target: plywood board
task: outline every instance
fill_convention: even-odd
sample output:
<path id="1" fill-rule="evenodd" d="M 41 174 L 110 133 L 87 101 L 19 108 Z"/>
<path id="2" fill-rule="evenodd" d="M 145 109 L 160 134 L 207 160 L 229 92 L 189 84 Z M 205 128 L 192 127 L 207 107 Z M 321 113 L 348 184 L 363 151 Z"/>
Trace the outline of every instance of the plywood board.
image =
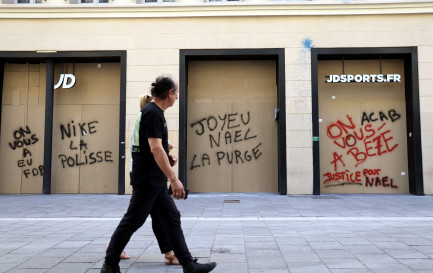
<path id="1" fill-rule="evenodd" d="M 82 107 L 82 127 L 85 131 L 81 136 L 81 142 L 86 145 L 82 147 L 80 154 L 80 161 L 84 164 L 80 166 L 80 182 L 79 193 L 117 193 L 118 185 L 118 155 L 119 139 L 118 135 L 119 117 L 119 105 L 88 105 Z"/>
<path id="2" fill-rule="evenodd" d="M 233 141 L 233 148 L 234 156 L 232 168 L 233 168 L 233 192 L 278 192 L 278 156 L 277 145 L 278 141 L 276 132 L 278 123 L 274 118 L 275 114 L 274 110 L 276 107 L 276 102 L 250 102 L 248 103 L 239 103 L 233 104 L 233 112 L 239 114 L 240 119 L 239 126 L 234 130 Z"/>
<path id="3" fill-rule="evenodd" d="M 408 193 L 408 173 L 406 120 L 403 60 L 382 60 L 382 74 L 401 74 L 401 82 L 371 83 L 326 83 L 325 75 L 342 75 L 342 61 L 319 61 L 319 118 L 323 121 L 319 124 L 320 136 L 320 159 L 321 193 Z M 380 65 L 379 60 L 346 61 L 344 64 L 345 74 L 380 74 Z"/>
<path id="4" fill-rule="evenodd" d="M 27 126 L 31 132 L 27 136 L 32 140 L 31 145 L 27 146 L 25 152 L 23 152 L 23 166 L 24 164 L 22 175 L 22 188 L 21 193 L 41 193 L 43 192 L 44 150 L 44 141 L 45 109 L 45 105 L 28 105 Z"/>
<path id="5" fill-rule="evenodd" d="M 187 138 L 188 142 L 187 167 L 188 186 L 192 191 L 211 192 L 278 192 L 277 169 L 277 123 L 274 119 L 277 98 L 275 61 L 200 61 L 189 63 L 188 94 L 188 111 Z"/>
<path id="6" fill-rule="evenodd" d="M 24 112 L 25 105 L 18 106 L 2 105 L 1 128 L 1 132 L 2 136 L 0 140 L 0 193 L 21 193 L 21 177 L 23 169 L 21 165 L 23 157 L 23 138 L 27 138 L 21 133 L 21 129 L 26 130 Z"/>
<path id="7" fill-rule="evenodd" d="M 120 92 L 120 63 L 102 63 L 99 69 L 97 63 L 77 63 L 74 70 L 76 81 L 75 86 L 69 89 L 58 88 L 55 92 L 60 95 L 55 97 L 55 104 L 107 104 L 119 104 Z M 54 80 L 55 84 L 59 81 L 61 70 L 61 65 L 60 63 L 56 65 Z M 72 73 L 73 69 L 72 64 L 68 64 L 68 73 Z M 66 64 L 63 72 L 66 73 Z"/>
<path id="8" fill-rule="evenodd" d="M 78 193 L 79 189 L 80 171 L 79 173 L 80 147 L 80 141 L 81 105 L 54 105 L 53 132 L 52 155 L 52 180 L 51 184 L 52 188 L 52 193 Z"/>
<path id="9" fill-rule="evenodd" d="M 26 64 L 18 64 L 6 63 L 4 67 L 4 79 L 3 86 L 25 87 L 29 86 L 28 85 L 28 65 Z"/>
<path id="10" fill-rule="evenodd" d="M 232 107 L 230 103 L 194 103 L 188 105 L 188 112 L 187 137 L 188 141 L 187 150 L 187 185 L 189 189 L 194 192 L 233 192 L 232 181 L 232 166 L 225 161 L 226 153 L 232 150 L 232 145 L 230 142 L 226 143 L 224 139 L 225 132 L 227 132 L 226 128 L 222 127 L 223 123 L 218 116 L 222 117 L 228 113 L 232 113 Z"/>

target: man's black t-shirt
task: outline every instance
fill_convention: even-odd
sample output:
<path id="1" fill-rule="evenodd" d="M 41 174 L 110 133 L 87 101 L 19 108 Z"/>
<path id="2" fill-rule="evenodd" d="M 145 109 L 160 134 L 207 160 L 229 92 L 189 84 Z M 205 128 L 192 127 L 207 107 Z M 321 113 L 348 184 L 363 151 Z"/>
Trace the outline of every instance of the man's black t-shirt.
<path id="1" fill-rule="evenodd" d="M 157 164 L 152 153 L 151 154 L 148 138 L 158 138 L 162 139 L 162 145 L 168 156 L 168 135 L 167 124 L 162 109 L 158 107 L 155 103 L 151 102 L 146 105 L 142 110 L 135 123 L 132 144 L 132 156 L 133 162 L 131 180 L 131 186 L 167 187 L 167 178 Z"/>

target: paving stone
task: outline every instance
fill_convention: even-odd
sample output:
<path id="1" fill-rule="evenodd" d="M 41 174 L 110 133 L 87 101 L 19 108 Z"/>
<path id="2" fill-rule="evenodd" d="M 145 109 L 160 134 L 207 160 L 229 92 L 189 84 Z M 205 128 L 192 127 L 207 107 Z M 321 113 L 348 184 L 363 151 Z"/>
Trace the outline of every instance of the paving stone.
<path id="1" fill-rule="evenodd" d="M 318 250 L 322 249 L 329 250 L 333 250 L 344 249 L 344 248 L 340 243 L 335 241 L 330 241 L 332 242 L 309 242 L 310 245 L 313 249 Z"/>
<path id="2" fill-rule="evenodd" d="M 43 273 L 47 272 L 46 269 L 27 269 L 19 268 L 16 268 L 12 269 L 6 272 L 11 273 Z"/>
<path id="3" fill-rule="evenodd" d="M 3 263 L 1 264 L 0 265 L 0 273 L 2 273 L 6 272 L 15 267 L 20 264 L 18 263 Z"/>
<path id="4" fill-rule="evenodd" d="M 356 256 L 350 252 L 346 250 L 317 250 L 315 251 L 320 258 L 353 258 Z"/>
<path id="5" fill-rule="evenodd" d="M 386 250 L 387 253 L 391 256 L 396 259 L 400 258 L 409 259 L 424 259 L 429 258 L 429 257 L 414 249 L 409 249 L 407 250 Z"/>
<path id="6" fill-rule="evenodd" d="M 214 262 L 226 264 L 227 263 L 246 263 L 247 261 L 246 255 L 244 254 L 223 253 L 222 253 L 213 253 L 211 256 L 211 261 Z"/>
<path id="7" fill-rule="evenodd" d="M 0 256 L 0 266 L 1 268 L 3 264 L 20 263 L 21 263 L 29 259 L 34 257 L 34 254 L 15 254 L 9 253 Z"/>
<path id="8" fill-rule="evenodd" d="M 262 272 L 260 271 L 253 271 L 256 270 L 263 270 L 261 269 L 248 269 L 247 264 L 248 263 L 241 263 L 235 262 L 237 263 L 225 262 L 219 262 L 216 268 L 211 272 L 214 273 L 245 273 L 258 272 Z M 169 273 L 178 273 L 183 272 L 179 269 L 171 268 L 166 272 Z M 265 269 L 268 270 L 273 270 L 271 269 Z M 268 271 L 271 272 L 273 271 Z"/>
<path id="9" fill-rule="evenodd" d="M 367 267 L 373 272 L 378 273 L 387 273 L 392 272 L 392 273 L 396 272 L 400 273 L 413 272 L 410 268 L 404 265 L 400 264 L 375 264 Z"/>
<path id="10" fill-rule="evenodd" d="M 356 259 L 351 259 L 343 258 L 341 259 L 322 259 L 322 260 L 326 265 L 329 268 L 333 269 L 337 268 L 342 269 L 356 269 L 360 268 L 361 269 L 366 268 L 365 266 Z"/>
<path id="11" fill-rule="evenodd" d="M 284 253 L 282 254 L 285 261 L 285 262 L 290 263 L 297 263 L 295 262 L 304 263 L 314 263 L 321 262 L 321 260 L 316 254 L 314 251 L 310 251 L 312 252 L 292 253 Z"/>
<path id="12" fill-rule="evenodd" d="M 287 269 L 271 269 L 267 268 L 269 269 L 249 269 L 248 272 L 251 273 L 287 273 L 291 272 Z"/>
<path id="13" fill-rule="evenodd" d="M 94 263 L 71 263 L 63 262 L 58 264 L 46 272 L 49 273 L 55 273 L 59 272 L 64 273 L 82 273 L 86 272 L 90 269 L 93 264 Z"/>
<path id="14" fill-rule="evenodd" d="M 380 264 L 385 264 L 389 265 L 390 264 L 395 264 L 399 262 L 387 254 L 385 253 L 379 253 L 377 254 L 355 254 L 355 256 L 359 261 L 367 266 L 368 267 L 372 269 L 373 265 Z"/>
<path id="15" fill-rule="evenodd" d="M 433 271 L 433 259 L 397 259 L 399 262 L 407 266 L 412 269 L 418 269 L 422 270 L 429 269 Z"/>
<path id="16" fill-rule="evenodd" d="M 322 273 L 331 272 L 329 268 L 327 268 L 324 264 L 320 263 L 288 263 L 289 272 L 294 273 Z"/>
<path id="17" fill-rule="evenodd" d="M 331 272 L 334 273 L 369 273 L 374 272 L 369 269 L 365 269 L 367 268 L 363 269 L 331 269 Z M 408 271 L 407 273 L 409 273 Z"/>
<path id="18" fill-rule="evenodd" d="M 30 259 L 25 262 L 20 264 L 17 268 L 34 269 L 49 269 L 53 267 L 63 260 L 65 258 L 61 257 L 54 257 L 50 258 L 42 257 L 36 257 Z"/>

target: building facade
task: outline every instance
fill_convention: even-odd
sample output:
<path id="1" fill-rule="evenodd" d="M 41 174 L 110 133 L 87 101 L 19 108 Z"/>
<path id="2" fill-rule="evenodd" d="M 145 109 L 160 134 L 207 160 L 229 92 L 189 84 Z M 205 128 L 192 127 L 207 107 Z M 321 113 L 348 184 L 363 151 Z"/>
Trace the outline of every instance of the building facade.
<path id="1" fill-rule="evenodd" d="M 150 92 L 150 84 L 161 73 L 174 75 L 180 85 L 179 101 L 165 113 L 173 154 L 180 159 L 176 169 L 180 178 L 192 192 L 273 192 L 283 194 L 355 193 L 392 193 L 433 194 L 433 73 L 433 1 L 427 1 L 192 1 L 58 0 L 3 0 L 0 9 L 0 83 L 2 93 L 0 144 L 0 193 L 129 193 L 130 135 L 139 110 L 139 97 Z"/>

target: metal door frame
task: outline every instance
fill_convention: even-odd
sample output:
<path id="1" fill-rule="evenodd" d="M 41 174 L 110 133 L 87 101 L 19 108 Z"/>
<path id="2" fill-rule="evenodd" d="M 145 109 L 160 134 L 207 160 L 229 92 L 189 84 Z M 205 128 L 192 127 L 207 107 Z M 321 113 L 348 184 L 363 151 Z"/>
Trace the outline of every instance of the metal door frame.
<path id="1" fill-rule="evenodd" d="M 277 97 L 279 110 L 278 129 L 278 190 L 281 195 L 287 195 L 286 141 L 285 79 L 285 54 L 284 49 L 182 49 L 180 52 L 180 71 L 179 86 L 181 91 L 179 101 L 180 112 L 179 131 L 179 178 L 187 187 L 187 166 L 186 162 L 187 156 L 187 99 L 188 61 L 194 61 L 231 60 L 276 60 L 276 80 L 278 91 Z"/>
<path id="2" fill-rule="evenodd" d="M 321 60 L 340 60 L 343 58 L 347 60 L 386 59 L 404 59 L 405 87 L 407 129 L 407 135 L 412 132 L 412 137 L 407 137 L 409 177 L 409 193 L 416 195 L 424 195 L 422 160 L 421 131 L 420 116 L 419 93 L 418 62 L 418 58 L 417 47 L 386 47 L 382 48 L 312 48 L 311 55 L 312 99 L 312 115 L 313 137 L 319 137 L 319 112 L 318 89 L 318 62 Z M 320 195 L 320 166 L 319 141 L 313 141 L 313 167 L 314 171 L 313 178 L 313 194 Z"/>

